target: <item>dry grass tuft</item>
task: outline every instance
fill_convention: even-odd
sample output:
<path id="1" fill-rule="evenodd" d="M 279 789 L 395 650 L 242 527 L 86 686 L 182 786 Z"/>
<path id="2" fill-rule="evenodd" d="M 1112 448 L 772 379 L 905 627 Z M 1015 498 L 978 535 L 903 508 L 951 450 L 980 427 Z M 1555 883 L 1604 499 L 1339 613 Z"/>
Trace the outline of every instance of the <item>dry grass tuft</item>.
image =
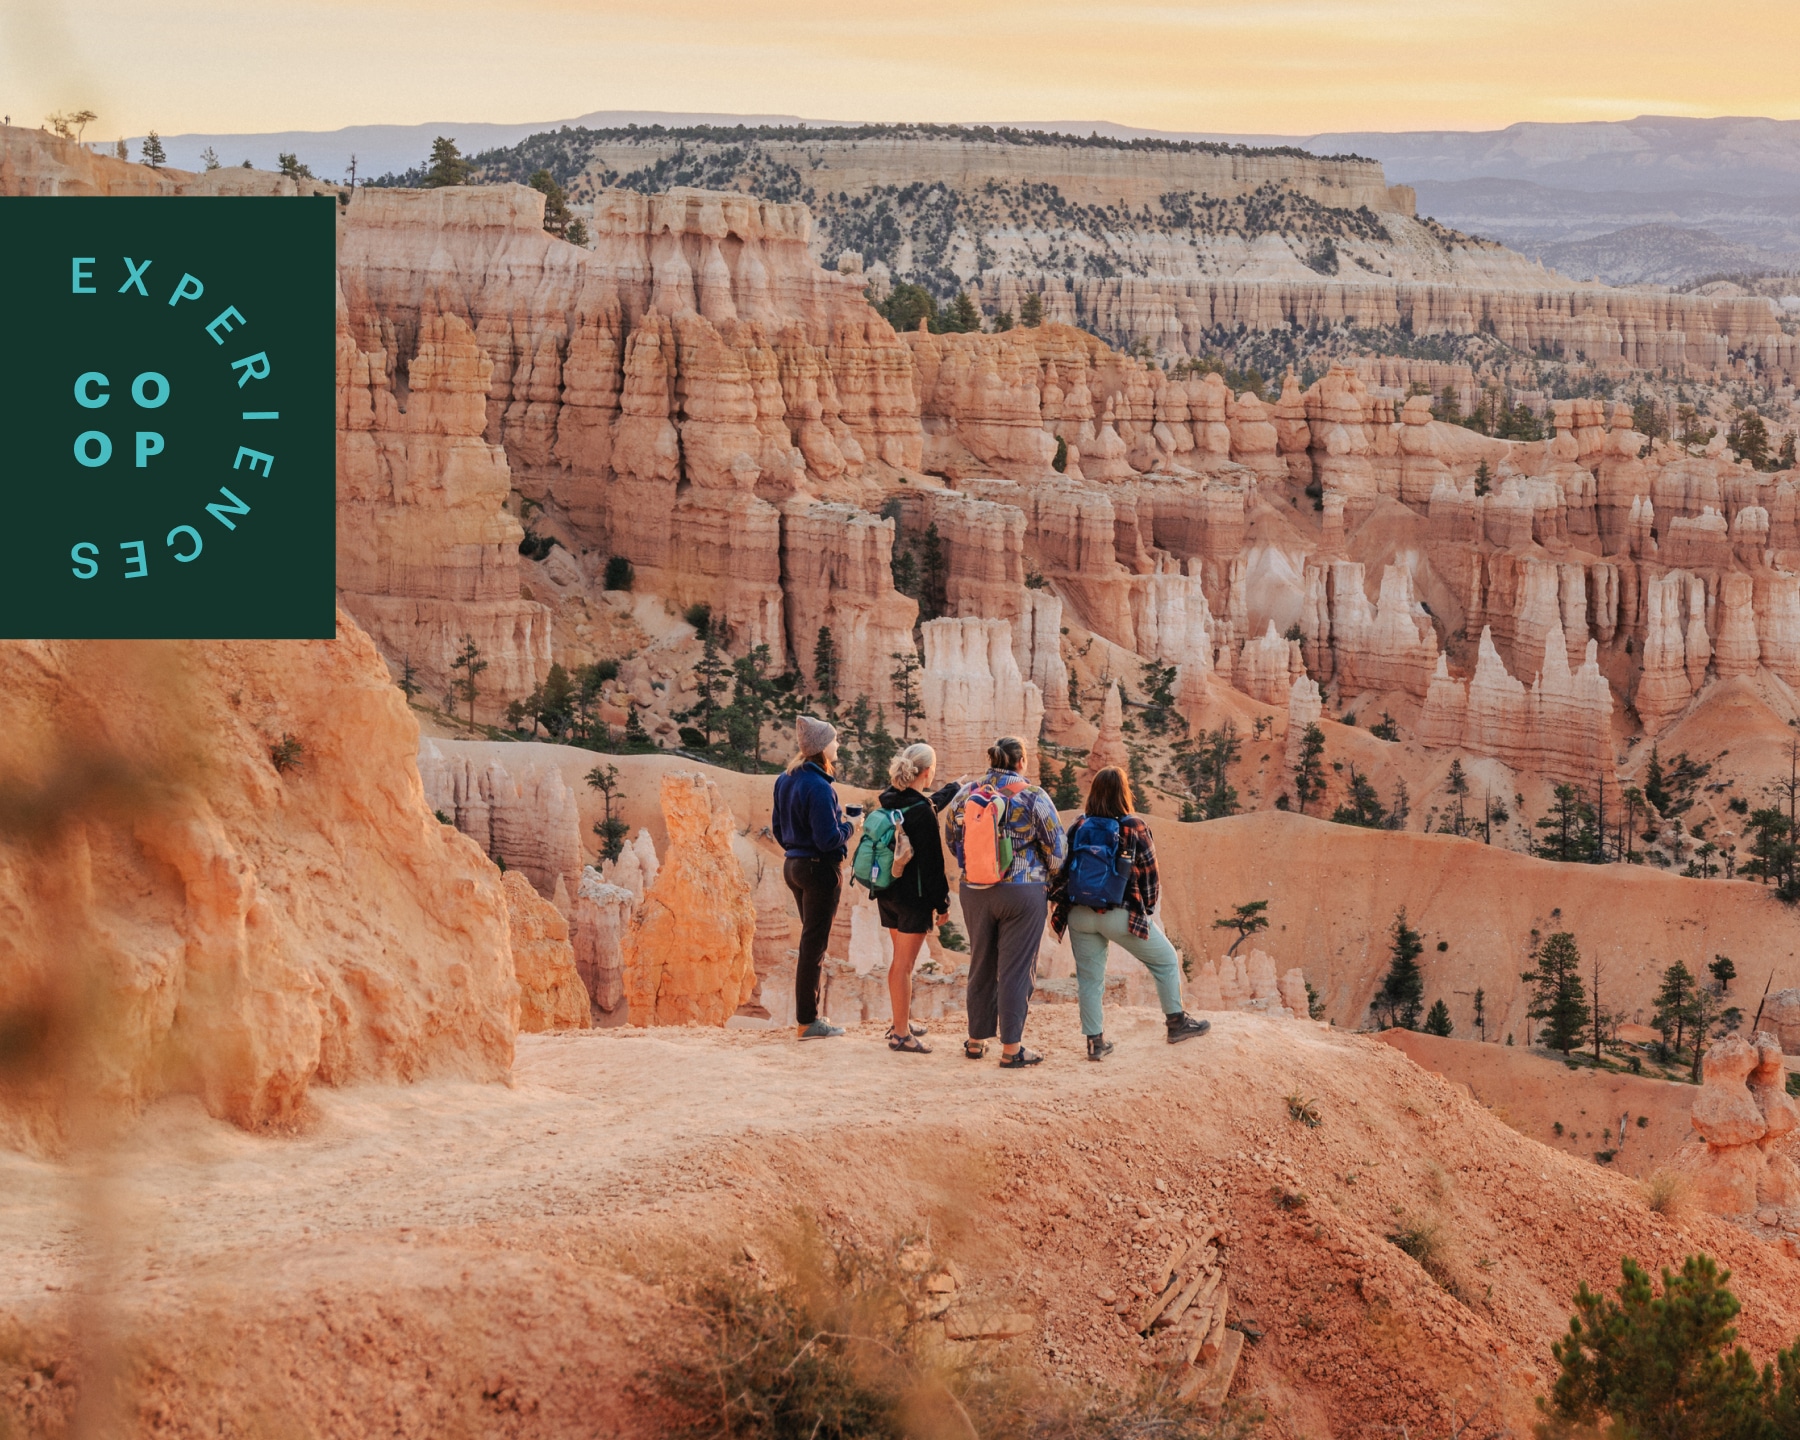
<path id="1" fill-rule="evenodd" d="M 1290 1118 L 1309 1128 L 1318 1128 L 1323 1121 L 1315 1101 L 1296 1092 L 1286 1097 L 1286 1104 Z"/>
<path id="2" fill-rule="evenodd" d="M 1681 1218 L 1688 1209 L 1690 1184 L 1685 1176 L 1677 1172 L 1659 1168 L 1642 1185 L 1645 1203 L 1652 1213 L 1674 1220 Z"/>

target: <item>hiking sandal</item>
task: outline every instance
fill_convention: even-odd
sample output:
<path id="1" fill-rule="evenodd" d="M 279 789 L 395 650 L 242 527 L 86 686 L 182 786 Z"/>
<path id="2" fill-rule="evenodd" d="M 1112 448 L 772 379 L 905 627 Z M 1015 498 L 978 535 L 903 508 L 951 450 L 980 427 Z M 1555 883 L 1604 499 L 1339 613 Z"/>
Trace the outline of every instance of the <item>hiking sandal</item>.
<path id="1" fill-rule="evenodd" d="M 966 1058 L 973 1060 L 979 1060 L 985 1057 L 987 1050 L 987 1041 L 969 1039 L 964 1041 L 963 1052 Z"/>
<path id="2" fill-rule="evenodd" d="M 999 1068 L 1024 1068 L 1042 1063 L 1043 1057 L 1021 1046 L 1019 1050 L 1010 1056 L 1003 1055 L 999 1063 Z"/>
<path id="3" fill-rule="evenodd" d="M 932 1054 L 930 1047 L 926 1046 L 914 1035 L 900 1036 L 891 1031 L 887 1035 L 888 1047 L 891 1051 L 919 1054 Z"/>

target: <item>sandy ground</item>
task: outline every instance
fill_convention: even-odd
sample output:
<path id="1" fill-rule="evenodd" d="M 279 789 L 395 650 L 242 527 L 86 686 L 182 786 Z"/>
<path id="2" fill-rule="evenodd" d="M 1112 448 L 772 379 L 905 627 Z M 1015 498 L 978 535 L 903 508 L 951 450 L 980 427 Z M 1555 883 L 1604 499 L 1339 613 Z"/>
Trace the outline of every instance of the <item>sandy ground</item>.
<path id="1" fill-rule="evenodd" d="M 1534 1142 L 1391 1046 L 1309 1024 L 1221 1014 L 1212 1036 L 1172 1049 L 1155 1016 L 1131 1010 L 1109 1020 L 1120 1051 L 1103 1066 L 1081 1061 L 1072 1010 L 1057 1006 L 1033 1025 L 1046 1064 L 1023 1074 L 962 1060 L 951 1037 L 930 1057 L 893 1056 L 872 1031 L 812 1046 L 769 1032 L 619 1030 L 522 1038 L 512 1087 L 443 1083 L 316 1092 L 316 1116 L 300 1136 L 251 1136 L 208 1119 L 189 1101 L 159 1104 L 125 1144 L 91 1165 L 0 1157 L 0 1415 L 26 1434 L 59 1434 L 77 1402 L 113 1405 L 121 1434 L 649 1435 L 667 1428 L 645 1373 L 690 1327 L 661 1282 L 705 1270 L 788 1226 L 797 1210 L 873 1244 L 921 1234 L 968 1275 L 959 1304 L 999 1299 L 1036 1317 L 1016 1356 L 1047 1374 L 1131 1386 L 1149 1357 L 1096 1293 L 1144 1283 L 1175 1237 L 1209 1223 L 1224 1231 L 1235 1311 L 1267 1332 L 1246 1354 L 1236 1389 L 1264 1407 L 1280 1437 L 1440 1433 L 1456 1405 L 1487 1403 L 1522 1428 L 1577 1281 L 1612 1284 L 1621 1252 L 1663 1265 L 1704 1247 L 1737 1272 L 1746 1338 L 1761 1356 L 1800 1333 L 1800 1263 L 1722 1221 L 1652 1215 L 1632 1178 Z M 1407 1226 L 1437 1229 L 1441 1284 L 1386 1238 Z M 1289 1095 L 1315 1101 L 1317 1129 L 1290 1118 Z"/>

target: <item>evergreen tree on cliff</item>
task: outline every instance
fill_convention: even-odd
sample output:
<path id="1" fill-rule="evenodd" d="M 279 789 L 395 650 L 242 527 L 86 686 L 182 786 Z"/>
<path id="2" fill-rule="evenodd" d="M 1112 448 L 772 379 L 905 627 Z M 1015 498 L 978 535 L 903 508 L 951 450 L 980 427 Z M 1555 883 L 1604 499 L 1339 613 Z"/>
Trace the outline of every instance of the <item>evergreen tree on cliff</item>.
<path id="1" fill-rule="evenodd" d="M 1294 787 L 1300 813 L 1304 815 L 1309 802 L 1323 795 L 1326 787 L 1321 759 L 1325 746 L 1325 737 L 1321 728 L 1315 723 L 1309 725 L 1304 733 L 1300 754 L 1294 769 Z"/>
<path id="2" fill-rule="evenodd" d="M 1581 1042 L 1590 1022 L 1591 1015 L 1580 973 L 1580 955 L 1573 934 L 1559 931 L 1544 941 L 1536 954 L 1537 968 L 1520 976 L 1522 980 L 1533 987 L 1531 1008 L 1526 1012 L 1530 1018 L 1547 1022 L 1540 1036 L 1546 1046 L 1567 1055 Z"/>
<path id="3" fill-rule="evenodd" d="M 1406 912 L 1404 907 L 1397 913 L 1392 932 L 1391 965 L 1374 1000 L 1374 1009 L 1386 1028 L 1397 1026 L 1410 1030 L 1417 1030 L 1423 1004 L 1424 982 L 1418 959 L 1424 948 L 1421 934 L 1409 925 Z"/>
<path id="4" fill-rule="evenodd" d="M 141 162 L 152 168 L 161 168 L 166 162 L 166 152 L 156 131 L 151 130 L 141 144 Z"/>
<path id="5" fill-rule="evenodd" d="M 546 199 L 543 227 L 546 232 L 564 238 L 568 237 L 572 220 L 563 188 L 556 182 L 547 168 L 541 168 L 532 174 L 527 182 L 530 187 L 545 195 Z"/>
<path id="6" fill-rule="evenodd" d="M 473 165 L 462 156 L 454 139 L 439 136 L 433 141 L 426 175 L 423 182 L 424 189 L 468 185 L 473 171 Z"/>

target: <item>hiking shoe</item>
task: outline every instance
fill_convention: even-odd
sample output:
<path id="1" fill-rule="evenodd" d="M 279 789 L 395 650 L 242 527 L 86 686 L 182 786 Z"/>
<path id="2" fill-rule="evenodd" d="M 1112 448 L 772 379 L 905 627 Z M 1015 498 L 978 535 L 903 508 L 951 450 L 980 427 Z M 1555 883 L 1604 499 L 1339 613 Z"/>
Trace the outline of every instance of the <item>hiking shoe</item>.
<path id="1" fill-rule="evenodd" d="M 1192 1018 L 1181 1011 L 1174 1015 L 1166 1017 L 1167 1033 L 1167 1042 L 1173 1044 L 1207 1034 L 1211 1028 L 1210 1021 Z"/>
<path id="2" fill-rule="evenodd" d="M 798 1039 L 803 1041 L 839 1037 L 844 1033 L 842 1028 L 834 1026 L 822 1019 L 818 1019 L 803 1028 L 799 1032 Z"/>
<path id="3" fill-rule="evenodd" d="M 1087 1052 L 1087 1060 L 1096 1062 L 1101 1061 L 1115 1049 L 1114 1044 L 1106 1040 L 1103 1035 L 1086 1036 Z"/>

